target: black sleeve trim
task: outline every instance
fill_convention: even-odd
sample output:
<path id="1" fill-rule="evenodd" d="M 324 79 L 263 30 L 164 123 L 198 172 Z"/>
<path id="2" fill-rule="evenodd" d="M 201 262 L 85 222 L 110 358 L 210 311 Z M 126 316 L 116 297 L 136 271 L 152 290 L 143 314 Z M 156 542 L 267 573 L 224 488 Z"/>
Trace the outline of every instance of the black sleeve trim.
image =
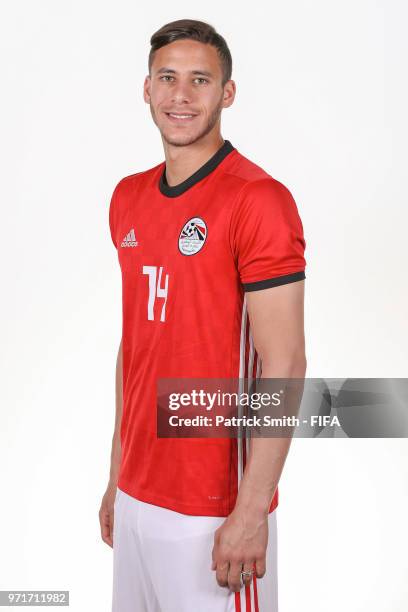
<path id="1" fill-rule="evenodd" d="M 244 291 L 254 291 L 282 285 L 306 279 L 304 271 L 294 273 L 290 274 L 272 278 L 264 280 L 247 283 L 243 283 Z"/>

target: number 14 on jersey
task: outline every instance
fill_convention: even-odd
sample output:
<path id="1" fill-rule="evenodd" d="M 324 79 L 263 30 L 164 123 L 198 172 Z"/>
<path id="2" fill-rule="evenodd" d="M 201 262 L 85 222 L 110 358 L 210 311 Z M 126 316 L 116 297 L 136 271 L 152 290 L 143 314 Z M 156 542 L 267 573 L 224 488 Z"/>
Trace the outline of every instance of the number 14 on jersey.
<path id="1" fill-rule="evenodd" d="M 162 284 L 163 267 L 151 266 L 143 266 L 143 273 L 149 276 L 149 294 L 147 312 L 148 316 L 148 320 L 154 320 L 154 306 L 156 297 L 164 298 L 164 300 L 161 311 L 160 321 L 165 322 L 165 313 L 168 291 L 168 283 L 169 275 L 165 274 L 164 287 L 161 286 Z"/>

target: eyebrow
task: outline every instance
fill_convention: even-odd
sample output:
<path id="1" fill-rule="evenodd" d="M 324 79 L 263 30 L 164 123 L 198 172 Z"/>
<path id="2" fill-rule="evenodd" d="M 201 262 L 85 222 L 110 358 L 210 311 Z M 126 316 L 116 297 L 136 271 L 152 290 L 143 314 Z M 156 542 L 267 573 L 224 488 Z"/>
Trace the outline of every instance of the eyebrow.
<path id="1" fill-rule="evenodd" d="M 201 75 L 209 77 L 213 77 L 212 73 L 208 71 L 204 70 L 193 70 L 192 69 L 191 74 L 197 75 Z M 177 71 L 173 69 L 165 67 L 161 67 L 157 72 L 158 74 L 167 73 L 176 74 Z"/>

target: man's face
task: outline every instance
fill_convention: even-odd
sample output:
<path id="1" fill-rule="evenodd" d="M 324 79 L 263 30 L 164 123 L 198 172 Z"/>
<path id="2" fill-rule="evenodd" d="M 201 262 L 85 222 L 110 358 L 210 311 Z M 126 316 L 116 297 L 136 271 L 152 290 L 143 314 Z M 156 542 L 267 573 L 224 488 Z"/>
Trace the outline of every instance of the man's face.
<path id="1" fill-rule="evenodd" d="M 209 133 L 214 128 L 218 130 L 222 108 L 232 105 L 235 93 L 235 84 L 231 79 L 223 87 L 221 62 L 215 47 L 192 40 L 182 39 L 166 45 L 155 52 L 150 76 L 146 77 L 144 85 L 144 100 L 149 104 L 153 119 L 165 141 L 174 146 L 185 146 L 195 142 Z"/>

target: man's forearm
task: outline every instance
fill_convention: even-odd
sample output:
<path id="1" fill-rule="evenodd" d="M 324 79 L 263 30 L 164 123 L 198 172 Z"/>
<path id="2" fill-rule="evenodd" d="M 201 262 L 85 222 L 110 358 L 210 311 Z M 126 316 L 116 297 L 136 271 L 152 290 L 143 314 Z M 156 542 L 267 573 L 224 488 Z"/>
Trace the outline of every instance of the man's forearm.
<path id="1" fill-rule="evenodd" d="M 109 481 L 109 485 L 117 487 L 121 457 L 121 452 L 120 431 L 115 431 L 112 440 L 111 460 L 110 467 Z"/>
<path id="2" fill-rule="evenodd" d="M 121 446 L 120 433 L 122 416 L 123 400 L 123 365 L 122 342 L 121 340 L 118 352 L 116 364 L 115 397 L 116 408 L 115 419 L 115 426 L 112 440 L 111 461 L 110 468 L 109 485 L 116 487 L 118 479 L 121 457 Z"/>
<path id="3" fill-rule="evenodd" d="M 260 515 L 267 514 L 281 475 L 291 442 L 291 436 L 283 438 L 269 438 L 255 437 L 250 439 L 249 451 L 246 465 L 241 482 L 235 508 L 245 512 L 253 512 Z M 275 367 L 266 365 L 262 367 L 262 378 L 296 378 L 303 379 L 306 371 L 306 359 L 302 356 L 292 360 L 285 366 L 281 364 L 279 370 Z"/>

